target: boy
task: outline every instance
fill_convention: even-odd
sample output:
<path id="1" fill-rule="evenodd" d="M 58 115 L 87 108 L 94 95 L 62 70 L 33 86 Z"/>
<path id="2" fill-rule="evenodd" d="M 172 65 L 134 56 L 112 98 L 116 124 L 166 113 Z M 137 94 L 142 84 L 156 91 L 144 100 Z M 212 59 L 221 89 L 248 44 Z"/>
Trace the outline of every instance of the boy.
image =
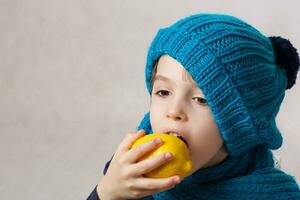
<path id="1" fill-rule="evenodd" d="M 279 170 L 275 169 L 270 149 L 278 149 L 282 143 L 282 138 L 275 122 L 275 118 L 278 112 L 286 90 L 294 86 L 299 66 L 299 57 L 296 50 L 289 41 L 279 37 L 267 38 L 253 27 L 237 18 L 231 16 L 212 14 L 200 14 L 190 16 L 180 20 L 171 26 L 160 30 L 153 41 L 148 53 L 146 69 L 146 80 L 147 88 L 151 96 L 150 112 L 146 114 L 139 127 L 138 133 L 128 134 L 121 143 L 105 171 L 105 175 L 88 199 L 113 199 L 249 199 L 300 199 L 300 193 L 298 185 L 292 177 Z M 132 143 L 145 134 L 150 134 L 154 132 L 159 132 L 163 134 L 179 134 L 187 141 L 190 153 L 194 166 L 192 173 L 182 181 L 177 176 L 160 179 L 146 178 L 142 175 L 168 162 L 173 156 L 167 153 L 141 162 L 137 162 L 138 158 L 155 149 L 163 142 L 159 140 L 154 140 L 134 149 L 130 149 Z"/>

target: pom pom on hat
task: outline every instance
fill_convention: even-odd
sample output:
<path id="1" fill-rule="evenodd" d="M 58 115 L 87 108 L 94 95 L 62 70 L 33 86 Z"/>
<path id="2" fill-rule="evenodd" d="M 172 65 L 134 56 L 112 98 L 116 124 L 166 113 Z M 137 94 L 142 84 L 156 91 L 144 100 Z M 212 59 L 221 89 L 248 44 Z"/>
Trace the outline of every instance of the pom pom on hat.
<path id="1" fill-rule="evenodd" d="M 271 41 L 274 51 L 276 59 L 276 63 L 279 67 L 284 69 L 287 80 L 287 84 L 286 89 L 290 89 L 295 83 L 297 78 L 297 74 L 299 70 L 300 61 L 299 60 L 299 56 L 297 52 L 297 49 L 292 45 L 290 41 L 284 38 L 277 36 L 272 36 L 274 37 L 269 37 Z"/>

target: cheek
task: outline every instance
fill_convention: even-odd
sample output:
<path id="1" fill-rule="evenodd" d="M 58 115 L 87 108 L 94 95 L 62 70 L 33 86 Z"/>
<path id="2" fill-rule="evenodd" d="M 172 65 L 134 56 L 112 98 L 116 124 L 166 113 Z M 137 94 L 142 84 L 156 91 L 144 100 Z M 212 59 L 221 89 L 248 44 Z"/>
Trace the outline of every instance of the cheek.
<path id="1" fill-rule="evenodd" d="M 223 140 L 222 139 L 220 135 L 218 127 L 209 109 L 205 109 L 200 115 L 191 117 L 191 119 L 194 120 L 190 123 L 193 124 L 192 129 L 193 137 L 198 138 L 196 141 L 201 141 L 201 145 L 202 143 L 205 144 L 219 143 Z"/>
<path id="2" fill-rule="evenodd" d="M 191 142 L 191 147 L 192 147 L 191 151 L 191 155 L 193 160 L 198 167 L 203 165 L 216 155 L 217 152 L 219 151 L 223 144 L 223 140 L 220 134 L 217 126 L 213 120 L 208 121 L 206 120 L 201 122 L 197 128 L 193 129 L 193 136 Z"/>
<path id="3" fill-rule="evenodd" d="M 195 129 L 195 134 L 197 134 L 197 136 L 194 136 L 192 139 L 192 143 L 195 150 L 205 152 L 214 151 L 214 149 L 219 149 L 220 145 L 221 147 L 223 143 L 223 140 L 219 133 L 218 129 L 216 126 L 212 125 L 206 125 L 206 126 L 196 131 Z"/>
<path id="4" fill-rule="evenodd" d="M 150 122 L 153 132 L 157 132 L 155 131 L 158 130 L 159 126 L 159 122 L 161 117 L 161 109 L 157 109 L 160 108 L 155 104 L 156 103 L 152 101 L 150 107 Z"/>
<path id="5" fill-rule="evenodd" d="M 159 99 L 159 98 L 155 96 L 151 98 L 150 107 L 150 113 L 154 115 L 153 116 L 157 117 L 157 116 L 161 115 L 164 111 L 167 105 L 168 105 L 168 101 L 165 99 Z"/>

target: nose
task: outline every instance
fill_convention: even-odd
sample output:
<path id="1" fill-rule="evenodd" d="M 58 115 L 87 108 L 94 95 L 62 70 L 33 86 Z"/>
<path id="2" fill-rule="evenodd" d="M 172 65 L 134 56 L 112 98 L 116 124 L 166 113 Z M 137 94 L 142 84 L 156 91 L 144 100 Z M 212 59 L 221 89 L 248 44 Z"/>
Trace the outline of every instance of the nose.
<path id="1" fill-rule="evenodd" d="M 170 103 L 167 112 L 167 117 L 176 121 L 185 121 L 187 120 L 187 116 L 184 110 L 184 106 L 182 100 L 178 99 L 178 100 L 175 99 L 171 102 Z"/>

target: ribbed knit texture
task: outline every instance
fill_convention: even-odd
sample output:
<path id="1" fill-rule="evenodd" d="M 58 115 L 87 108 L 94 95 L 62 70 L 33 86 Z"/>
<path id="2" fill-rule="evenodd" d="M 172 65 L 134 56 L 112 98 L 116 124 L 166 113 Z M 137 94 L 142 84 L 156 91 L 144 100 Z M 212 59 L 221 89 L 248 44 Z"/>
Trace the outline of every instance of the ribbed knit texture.
<path id="1" fill-rule="evenodd" d="M 204 94 L 220 130 L 227 149 L 233 156 L 247 151 L 257 145 L 264 143 L 271 149 L 276 149 L 280 147 L 282 143 L 282 138 L 280 132 L 276 127 L 275 118 L 285 94 L 286 80 L 283 70 L 275 65 L 275 59 L 272 45 L 268 38 L 252 27 L 238 19 L 230 16 L 218 15 L 201 14 L 191 16 L 183 19 L 171 26 L 171 27 L 160 29 L 150 47 L 148 53 L 146 69 L 146 82 L 149 93 L 151 93 L 151 78 L 153 67 L 161 55 L 167 54 L 180 62 L 190 74 Z"/>
<path id="2" fill-rule="evenodd" d="M 232 16 L 211 14 L 200 14 L 187 17 L 166 28 L 160 29 L 154 39 L 148 51 L 146 70 L 146 83 L 148 91 L 151 95 L 151 79 L 154 67 L 161 55 L 167 54 L 181 63 L 192 77 L 204 94 L 219 129 L 229 155 L 225 161 L 217 166 L 199 170 L 187 178 L 173 189 L 153 195 L 155 199 L 164 200 L 182 199 L 189 200 L 193 199 L 226 200 L 243 200 L 264 199 L 269 200 L 300 199 L 300 193 L 298 185 L 292 177 L 273 167 L 272 154 L 270 150 L 279 148 L 282 143 L 281 134 L 276 125 L 275 119 L 285 94 L 287 82 L 283 69 L 276 66 L 274 53 L 270 40 L 250 25 Z M 145 129 L 146 133 L 153 133 L 148 112 L 139 125 L 138 129 Z"/>

